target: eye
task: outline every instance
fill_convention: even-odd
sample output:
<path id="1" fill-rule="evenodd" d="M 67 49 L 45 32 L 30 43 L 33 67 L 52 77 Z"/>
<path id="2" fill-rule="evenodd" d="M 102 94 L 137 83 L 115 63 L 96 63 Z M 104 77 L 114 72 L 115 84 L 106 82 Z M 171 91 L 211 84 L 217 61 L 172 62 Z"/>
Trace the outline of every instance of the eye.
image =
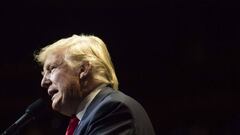
<path id="1" fill-rule="evenodd" d="M 52 73 L 56 68 L 56 66 L 50 66 L 49 68 L 49 72 Z"/>

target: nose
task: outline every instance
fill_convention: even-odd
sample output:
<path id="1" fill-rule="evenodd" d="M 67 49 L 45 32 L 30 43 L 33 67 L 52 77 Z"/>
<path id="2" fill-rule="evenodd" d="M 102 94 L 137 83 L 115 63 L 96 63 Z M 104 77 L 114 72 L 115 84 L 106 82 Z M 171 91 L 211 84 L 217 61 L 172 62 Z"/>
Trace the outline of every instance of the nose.
<path id="1" fill-rule="evenodd" d="M 47 88 L 51 85 L 51 81 L 47 75 L 45 74 L 42 79 L 41 83 L 41 87 L 46 88 Z"/>

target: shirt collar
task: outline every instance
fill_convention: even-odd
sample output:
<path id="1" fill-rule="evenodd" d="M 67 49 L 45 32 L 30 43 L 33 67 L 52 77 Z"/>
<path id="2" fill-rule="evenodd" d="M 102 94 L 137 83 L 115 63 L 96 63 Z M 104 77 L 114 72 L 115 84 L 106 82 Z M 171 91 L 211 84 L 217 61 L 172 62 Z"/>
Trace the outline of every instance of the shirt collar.
<path id="1" fill-rule="evenodd" d="M 89 95 L 85 97 L 78 107 L 76 117 L 81 121 L 82 118 L 87 108 L 94 98 L 101 90 L 103 87 L 107 86 L 107 84 L 101 84 L 101 85 L 94 89 Z"/>

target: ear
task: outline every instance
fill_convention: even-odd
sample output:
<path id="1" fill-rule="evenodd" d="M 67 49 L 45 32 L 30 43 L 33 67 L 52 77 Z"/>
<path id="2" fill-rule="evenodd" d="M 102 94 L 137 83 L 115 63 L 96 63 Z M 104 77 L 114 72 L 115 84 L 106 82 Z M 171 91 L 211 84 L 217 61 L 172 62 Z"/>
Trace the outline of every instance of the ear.
<path id="1" fill-rule="evenodd" d="M 79 75 L 80 79 L 83 79 L 84 78 L 90 73 L 91 67 L 90 63 L 87 61 L 82 61 L 81 63 Z"/>

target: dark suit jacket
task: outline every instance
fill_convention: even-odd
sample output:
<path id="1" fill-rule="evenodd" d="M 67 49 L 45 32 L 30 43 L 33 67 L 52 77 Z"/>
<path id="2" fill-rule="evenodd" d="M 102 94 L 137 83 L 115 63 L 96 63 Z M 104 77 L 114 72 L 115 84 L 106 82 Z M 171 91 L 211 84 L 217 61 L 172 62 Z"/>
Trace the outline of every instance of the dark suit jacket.
<path id="1" fill-rule="evenodd" d="M 151 122 L 148 116 L 142 106 L 136 101 L 132 98 L 126 95 L 119 91 L 114 90 L 109 87 L 105 87 L 99 92 L 90 104 L 82 118 L 80 123 L 74 131 L 74 135 L 155 135 Z"/>

